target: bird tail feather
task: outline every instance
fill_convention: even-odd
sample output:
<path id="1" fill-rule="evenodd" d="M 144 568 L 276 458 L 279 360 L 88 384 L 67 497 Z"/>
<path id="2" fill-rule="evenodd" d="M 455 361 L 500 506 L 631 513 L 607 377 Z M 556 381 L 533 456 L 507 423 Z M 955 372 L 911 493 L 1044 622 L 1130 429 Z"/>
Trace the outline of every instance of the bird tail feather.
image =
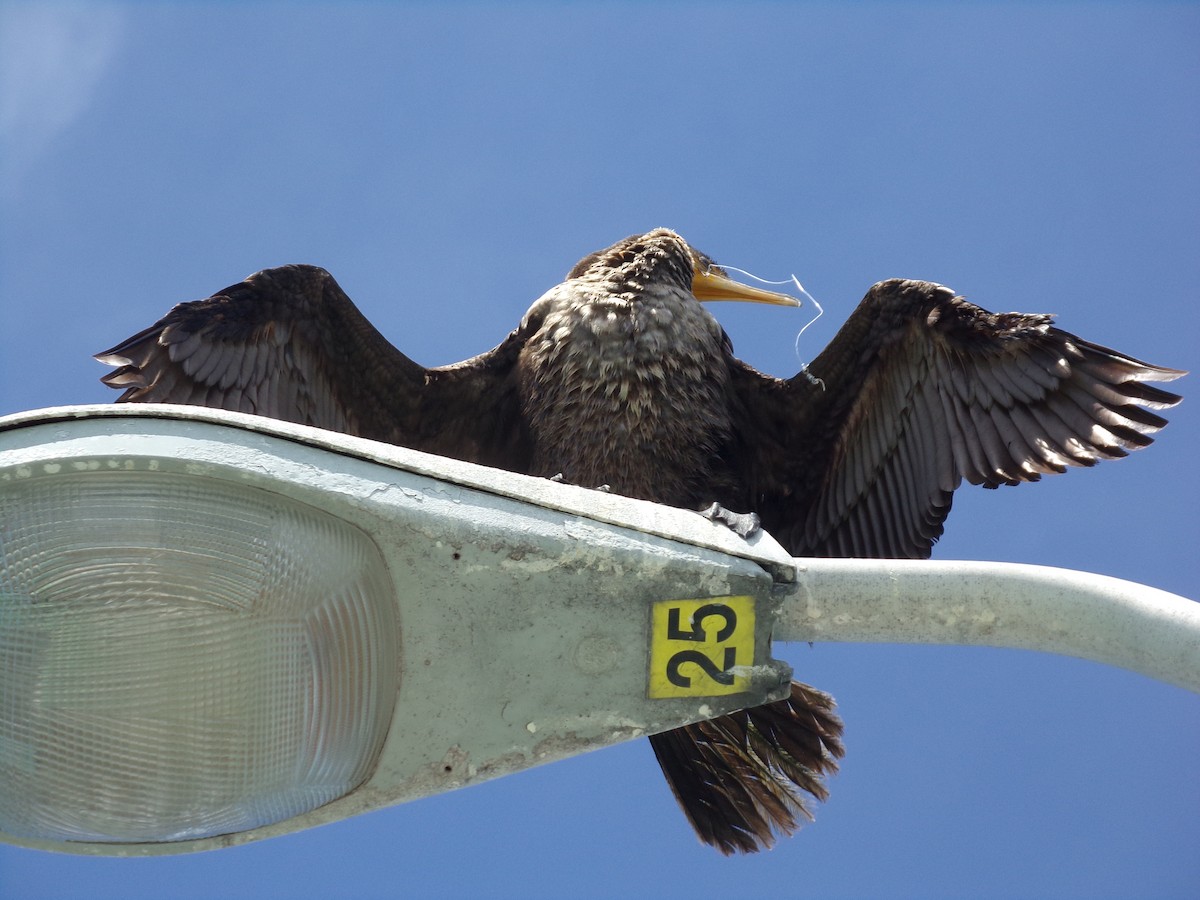
<path id="1" fill-rule="evenodd" d="M 836 760 L 844 755 L 841 720 L 835 715 L 833 697 L 809 686 L 793 682 L 789 698 L 651 736 L 650 741 L 671 789 L 701 840 L 727 855 L 770 849 L 777 836 L 788 836 L 813 817 L 807 800 L 823 801 L 829 793 L 823 779 L 837 771 Z"/>

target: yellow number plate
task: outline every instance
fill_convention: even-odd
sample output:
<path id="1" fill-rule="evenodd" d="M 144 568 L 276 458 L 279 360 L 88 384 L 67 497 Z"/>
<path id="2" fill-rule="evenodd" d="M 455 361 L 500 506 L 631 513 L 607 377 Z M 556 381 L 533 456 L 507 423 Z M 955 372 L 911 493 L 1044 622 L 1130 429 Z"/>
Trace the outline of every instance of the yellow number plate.
<path id="1" fill-rule="evenodd" d="M 747 596 L 658 601 L 653 605 L 649 684 L 648 695 L 652 698 L 728 695 L 745 691 L 748 686 L 748 677 L 740 673 L 753 664 L 755 623 L 754 598 Z"/>

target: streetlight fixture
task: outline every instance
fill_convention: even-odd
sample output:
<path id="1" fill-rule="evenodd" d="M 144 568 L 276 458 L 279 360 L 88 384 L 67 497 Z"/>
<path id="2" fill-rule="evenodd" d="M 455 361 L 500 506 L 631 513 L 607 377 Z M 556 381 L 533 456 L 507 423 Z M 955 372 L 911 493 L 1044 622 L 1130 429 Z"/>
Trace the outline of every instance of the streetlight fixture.
<path id="1" fill-rule="evenodd" d="M 1174 595 L 1096 575 L 1006 564 L 793 559 L 765 532 L 746 541 L 695 513 L 464 463 L 318 429 L 225 411 L 165 404 L 56 407 L 0 418 L 0 839 L 38 849 L 122 856 L 168 854 L 221 847 L 294 831 L 480 781 L 778 698 L 785 693 L 791 670 L 770 656 L 770 639 L 898 641 L 1020 646 L 1105 660 L 1200 692 L 1200 605 Z"/>

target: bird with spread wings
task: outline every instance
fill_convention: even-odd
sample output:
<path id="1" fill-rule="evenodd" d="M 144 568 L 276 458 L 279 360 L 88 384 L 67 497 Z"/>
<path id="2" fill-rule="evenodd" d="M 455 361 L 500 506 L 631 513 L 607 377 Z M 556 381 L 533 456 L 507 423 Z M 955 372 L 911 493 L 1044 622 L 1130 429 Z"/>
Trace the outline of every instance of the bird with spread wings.
<path id="1" fill-rule="evenodd" d="M 515 330 L 488 352 L 449 366 L 425 368 L 398 351 L 363 316 L 325 269 L 296 264 L 264 270 L 203 300 L 179 304 L 156 323 L 96 358 L 117 368 L 102 380 L 123 391 L 120 401 L 197 404 L 278 418 L 532 475 L 552 477 L 676 506 L 756 514 L 763 527 L 796 556 L 928 558 L 963 479 L 990 488 L 1033 481 L 1147 446 L 1166 421 L 1154 411 L 1173 407 L 1181 398 L 1149 383 L 1174 380 L 1184 372 L 1151 365 L 1057 329 L 1048 315 L 988 312 L 937 283 L 895 279 L 874 285 L 826 349 L 804 371 L 786 380 L 762 374 L 734 356 L 727 335 L 699 301 L 723 299 L 796 304 L 794 299 L 737 283 L 671 230 L 656 229 L 587 256 L 531 307 Z M 827 797 L 824 780 L 843 753 L 842 728 L 827 694 L 794 682 L 790 698 L 650 738 L 670 786 L 701 839 L 725 853 L 761 850 L 811 816 L 806 799 Z"/>

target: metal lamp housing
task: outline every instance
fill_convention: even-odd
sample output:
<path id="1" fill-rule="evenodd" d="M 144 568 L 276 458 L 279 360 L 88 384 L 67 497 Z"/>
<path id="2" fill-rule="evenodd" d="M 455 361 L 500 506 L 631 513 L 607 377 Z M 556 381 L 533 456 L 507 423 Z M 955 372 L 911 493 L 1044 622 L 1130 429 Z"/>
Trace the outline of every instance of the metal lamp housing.
<path id="1" fill-rule="evenodd" d="M 750 544 L 695 514 L 271 420 L 189 406 L 95 406 L 43 410 L 0 419 L 0 838 L 24 846 L 79 853 L 142 855 L 208 849 L 279 834 L 454 788 L 776 698 L 791 672 L 768 655 L 775 581 L 792 570 L 790 558 L 765 533 Z"/>

